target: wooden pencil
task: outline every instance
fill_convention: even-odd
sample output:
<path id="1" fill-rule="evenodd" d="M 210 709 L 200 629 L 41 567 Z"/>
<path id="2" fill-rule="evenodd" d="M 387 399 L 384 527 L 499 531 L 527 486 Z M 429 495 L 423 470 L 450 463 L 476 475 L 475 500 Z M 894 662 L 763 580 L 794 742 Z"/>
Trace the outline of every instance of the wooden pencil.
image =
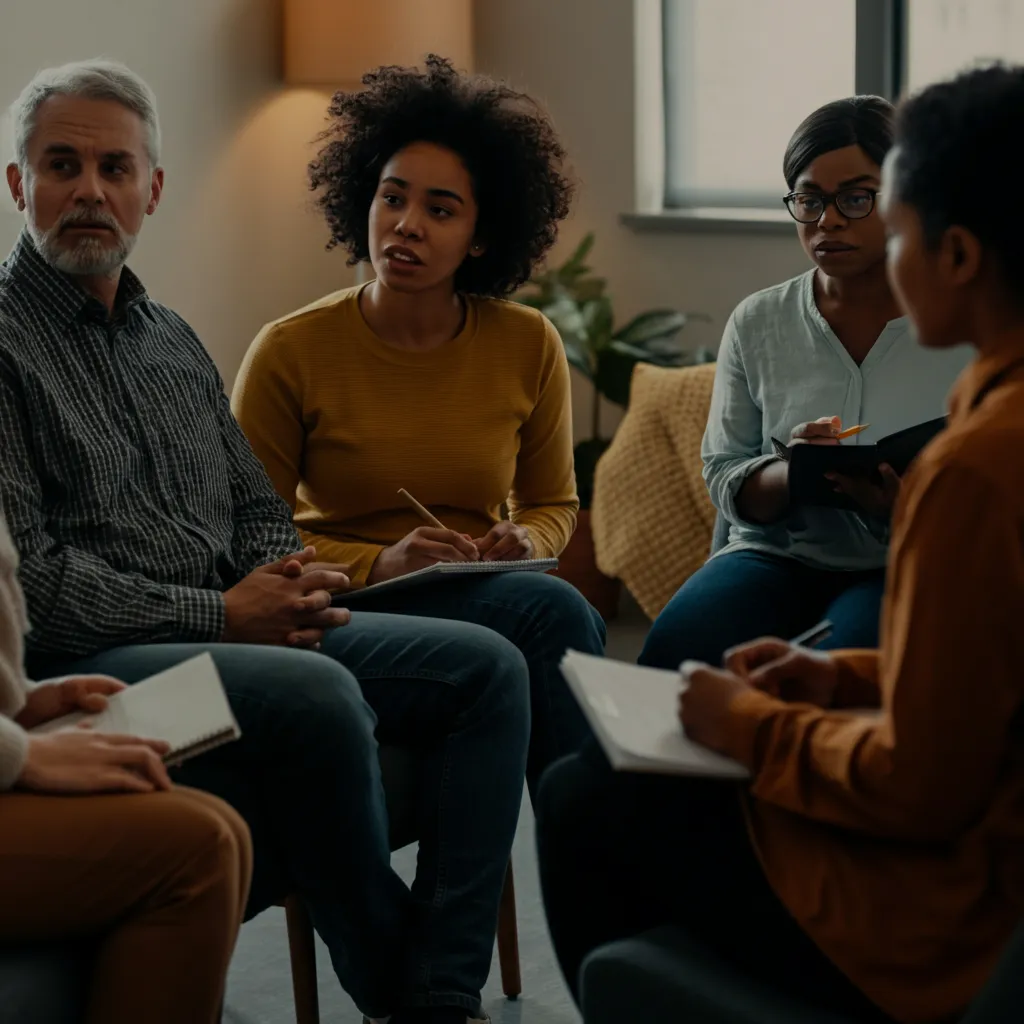
<path id="1" fill-rule="evenodd" d="M 866 430 L 871 424 L 862 424 L 850 427 L 841 431 L 835 436 L 839 441 L 856 435 Z"/>
<path id="2" fill-rule="evenodd" d="M 419 502 L 406 490 L 403 488 L 397 492 L 427 523 L 436 528 L 444 530 L 447 529 L 442 522 L 435 517 L 428 509 Z"/>

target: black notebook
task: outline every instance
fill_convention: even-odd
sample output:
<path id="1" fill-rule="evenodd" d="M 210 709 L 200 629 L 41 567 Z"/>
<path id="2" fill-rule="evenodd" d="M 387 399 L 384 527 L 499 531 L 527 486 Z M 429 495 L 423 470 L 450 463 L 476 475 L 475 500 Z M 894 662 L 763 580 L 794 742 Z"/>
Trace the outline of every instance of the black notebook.
<path id="1" fill-rule="evenodd" d="M 823 475 L 832 471 L 850 476 L 866 476 L 881 482 L 878 466 L 886 462 L 902 477 L 919 452 L 946 427 L 946 417 L 940 417 L 888 435 L 872 445 L 823 445 L 801 444 L 787 446 L 772 437 L 774 453 L 789 463 L 789 484 L 790 498 L 793 504 L 824 506 L 855 510 L 859 508 L 850 497 L 835 492 L 835 485 Z"/>

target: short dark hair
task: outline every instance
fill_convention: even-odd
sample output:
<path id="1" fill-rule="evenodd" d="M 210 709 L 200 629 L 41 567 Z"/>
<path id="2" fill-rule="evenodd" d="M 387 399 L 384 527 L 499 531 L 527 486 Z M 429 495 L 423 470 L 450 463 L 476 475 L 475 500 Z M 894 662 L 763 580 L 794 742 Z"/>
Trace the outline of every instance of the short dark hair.
<path id="1" fill-rule="evenodd" d="M 826 153 L 853 145 L 859 145 L 871 159 L 880 166 L 893 143 L 894 106 L 882 97 L 871 95 L 859 95 L 830 102 L 811 113 L 798 127 L 788 143 L 783 162 L 783 171 L 788 188 L 793 189 L 801 173 L 816 159 Z"/>
<path id="2" fill-rule="evenodd" d="M 491 78 L 459 74 L 448 60 L 430 54 L 424 69 L 384 66 L 363 76 L 364 90 L 334 95 L 328 112 L 333 123 L 319 138 L 326 143 L 309 167 L 310 183 L 331 232 L 328 248 L 341 246 L 348 249 L 350 265 L 369 258 L 368 214 L 384 166 L 396 152 L 415 142 L 430 142 L 449 148 L 460 156 L 471 176 L 479 211 L 476 238 L 487 246 L 483 255 L 467 258 L 456 273 L 455 286 L 461 292 L 502 298 L 524 284 L 557 238 L 557 224 L 568 215 L 573 188 L 563 169 L 566 155 L 547 114 L 533 98 Z"/>
<path id="3" fill-rule="evenodd" d="M 1013 191 L 1024 178 L 1024 155 L 1018 138 L 1024 119 L 1024 67 L 998 63 L 971 70 L 927 88 L 905 101 L 899 109 L 896 127 L 897 152 L 892 170 L 895 197 L 913 208 L 920 218 L 929 244 L 935 245 L 947 228 L 956 225 L 966 228 L 996 257 L 1009 289 L 1018 294 L 1024 286 L 1024 254 L 1021 250 L 1024 210 L 1014 200 Z M 997 177 L 1012 189 L 1003 201 L 978 198 L 986 173 Z"/>

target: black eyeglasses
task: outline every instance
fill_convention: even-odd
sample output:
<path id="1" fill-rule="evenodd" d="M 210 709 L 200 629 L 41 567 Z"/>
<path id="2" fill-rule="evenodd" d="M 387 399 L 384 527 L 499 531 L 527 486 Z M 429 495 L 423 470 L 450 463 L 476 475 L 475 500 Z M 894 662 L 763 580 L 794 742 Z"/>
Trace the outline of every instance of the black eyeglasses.
<path id="1" fill-rule="evenodd" d="M 874 209 L 878 190 L 863 188 L 847 188 L 834 193 L 808 192 L 793 192 L 785 196 L 782 200 L 793 219 L 800 223 L 812 223 L 819 220 L 828 206 L 834 203 L 838 211 L 848 219 L 862 219 L 870 215 Z"/>

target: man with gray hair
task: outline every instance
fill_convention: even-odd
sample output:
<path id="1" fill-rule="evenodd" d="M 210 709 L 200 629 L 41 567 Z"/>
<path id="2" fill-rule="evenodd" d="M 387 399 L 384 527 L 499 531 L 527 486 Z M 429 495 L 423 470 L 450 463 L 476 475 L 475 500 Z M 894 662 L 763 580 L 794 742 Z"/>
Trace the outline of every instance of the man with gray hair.
<path id="1" fill-rule="evenodd" d="M 348 586 L 343 567 L 318 563 L 313 548 L 302 549 L 290 515 L 234 421 L 218 374 L 195 334 L 179 316 L 152 300 L 126 264 L 144 220 L 159 204 L 164 183 L 155 100 L 146 84 L 121 64 L 95 61 L 43 71 L 13 106 L 16 152 L 6 177 L 27 226 L 0 272 L 0 498 L 21 558 L 20 576 L 33 625 L 27 644 L 31 671 L 47 675 L 103 673 L 134 682 L 205 650 L 213 655 L 242 731 L 242 740 L 198 758 L 178 771 L 179 780 L 225 797 L 244 815 L 253 833 L 256 859 L 250 914 L 293 890 L 306 901 L 343 985 L 366 1014 L 393 1014 L 393 1024 L 455 1024 L 480 1015 L 480 990 L 489 970 L 498 903 L 521 798 L 529 726 L 527 666 L 517 648 L 490 630 L 460 622 L 349 612 L 331 606 L 331 592 Z M 416 809 L 421 847 L 412 893 L 392 871 L 376 738 L 420 751 Z"/>
<path id="2" fill-rule="evenodd" d="M 79 277 L 81 285 L 110 307 L 116 290 L 118 273 L 136 244 L 142 213 L 153 214 L 160 200 L 165 175 L 159 164 L 161 138 L 155 98 L 147 84 L 125 68 L 109 62 L 96 61 L 86 65 L 69 65 L 39 74 L 22 93 L 10 112 L 15 128 L 15 161 L 7 167 L 8 182 L 19 209 L 27 212 L 26 227 L 40 255 L 55 269 Z M 77 125 L 67 120 L 67 108 L 78 98 L 115 102 L 117 109 L 109 106 L 107 131 L 129 138 L 134 145 L 101 154 L 107 159 L 100 169 L 107 178 L 120 179 L 120 188 L 107 190 L 101 202 L 84 195 L 68 206 L 67 189 L 47 187 L 67 179 L 71 168 L 82 159 L 73 142 L 83 140 L 98 123 Z M 26 187 L 26 174 L 30 182 L 34 169 L 29 159 L 29 144 L 41 109 L 52 99 L 50 114 L 43 129 L 55 134 L 43 144 L 45 159 L 39 169 L 37 187 Z"/>

